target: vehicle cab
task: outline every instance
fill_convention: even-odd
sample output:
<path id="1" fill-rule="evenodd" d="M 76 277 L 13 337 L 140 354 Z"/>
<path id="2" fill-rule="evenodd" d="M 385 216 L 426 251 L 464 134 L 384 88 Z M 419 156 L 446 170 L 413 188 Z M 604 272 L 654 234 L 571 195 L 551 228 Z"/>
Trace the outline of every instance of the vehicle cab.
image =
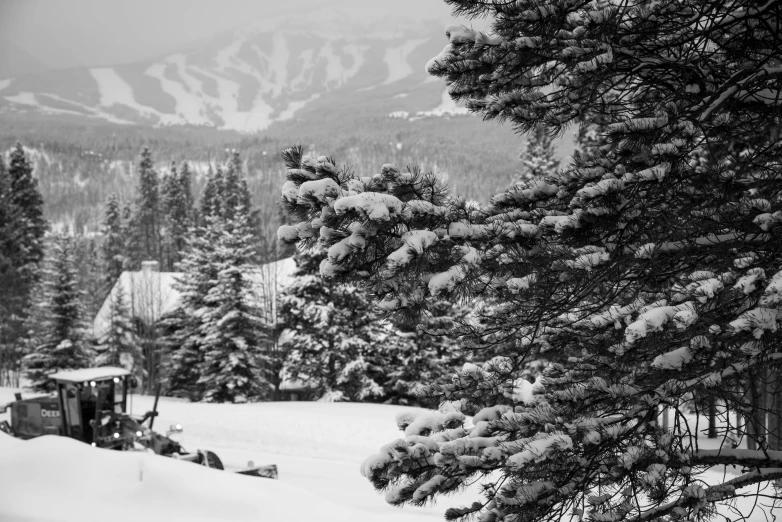
<path id="1" fill-rule="evenodd" d="M 124 414 L 127 409 L 128 392 L 130 383 L 130 371 L 121 368 L 109 367 L 81 369 L 61 371 L 51 375 L 50 379 L 55 383 L 59 405 L 61 424 L 61 434 L 88 443 L 97 442 L 104 417 L 114 414 Z"/>

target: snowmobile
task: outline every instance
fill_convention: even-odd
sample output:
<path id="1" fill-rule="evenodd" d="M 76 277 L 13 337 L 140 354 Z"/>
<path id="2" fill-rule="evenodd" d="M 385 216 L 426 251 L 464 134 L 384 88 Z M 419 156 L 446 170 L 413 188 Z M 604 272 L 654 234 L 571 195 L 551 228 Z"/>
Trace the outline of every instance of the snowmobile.
<path id="1" fill-rule="evenodd" d="M 157 454 L 221 470 L 225 469 L 217 454 L 207 450 L 187 451 L 177 442 L 170 438 L 171 434 L 183 431 L 181 425 L 175 424 L 163 435 L 153 430 L 154 421 L 158 414 L 157 408 L 160 391 L 159 386 L 155 396 L 153 409 L 140 416 L 127 413 L 129 393 L 136 387 L 136 379 L 125 369 L 113 367 L 100 367 L 56 372 L 50 376 L 56 387 L 56 395 L 22 399 L 21 394 L 16 394 L 16 400 L 0 408 L 0 414 L 10 408 L 10 424 L 6 421 L 0 422 L 0 430 L 20 439 L 28 439 L 44 435 L 57 435 L 70 437 L 100 448 L 124 451 L 152 451 Z M 245 475 L 277 479 L 278 473 L 276 465 L 257 466 L 249 462 L 247 468 L 236 472 Z"/>

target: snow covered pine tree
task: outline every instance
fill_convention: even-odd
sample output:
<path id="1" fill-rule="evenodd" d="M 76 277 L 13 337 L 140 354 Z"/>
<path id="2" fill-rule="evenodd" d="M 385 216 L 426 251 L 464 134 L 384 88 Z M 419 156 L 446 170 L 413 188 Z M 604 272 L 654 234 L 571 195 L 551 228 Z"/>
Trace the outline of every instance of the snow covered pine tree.
<path id="1" fill-rule="evenodd" d="M 416 405 L 431 404 L 431 398 L 420 393 L 429 384 L 448 381 L 464 360 L 463 351 L 454 348 L 454 339 L 445 333 L 453 329 L 453 324 L 468 313 L 466 309 L 443 300 L 432 303 L 424 320 L 424 331 L 406 325 L 402 328 L 382 318 L 372 307 L 371 301 L 364 291 L 353 285 L 336 284 L 319 277 L 319 266 L 326 256 L 326 250 L 317 244 L 314 248 L 298 252 L 295 257 L 298 268 L 279 298 L 280 326 L 283 330 L 281 347 L 286 354 L 282 373 L 285 378 L 305 381 L 315 392 L 316 399 L 324 401 L 358 401 Z"/>
<path id="2" fill-rule="evenodd" d="M 446 80 L 451 95 L 487 119 L 508 120 L 522 133 L 542 124 L 553 135 L 568 125 L 600 125 L 610 146 L 579 153 L 560 173 L 517 185 L 494 197 L 488 208 L 474 209 L 440 196 L 430 176 L 385 164 L 379 174 L 355 177 L 322 158 L 301 157 L 298 148 L 285 151 L 289 180 L 283 187 L 283 200 L 301 223 L 280 228 L 279 237 L 289 242 L 318 240 L 330 247 L 322 275 L 363 284 L 389 312 L 412 317 L 432 299 L 472 296 L 479 302 L 474 330 L 463 342 L 475 350 L 512 340 L 512 350 L 479 367 L 467 367 L 451 385 L 440 387 L 441 412 L 397 420 L 405 435 L 365 461 L 362 472 L 394 504 L 419 504 L 481 480 L 483 500 L 445 513 L 448 520 L 475 515 L 480 521 L 651 520 L 709 519 L 739 496 L 730 519 L 746 517 L 756 501 L 779 513 L 782 460 L 778 415 L 767 415 L 768 403 L 747 384 L 761 382 L 775 388 L 782 355 L 782 226 L 781 53 L 782 2 L 663 0 L 656 2 L 579 2 L 571 0 L 497 2 L 450 0 L 456 15 L 493 18 L 493 36 L 456 26 L 447 28 L 448 45 L 426 68 Z M 702 414 L 685 409 L 692 396 L 713 397 L 721 406 L 721 439 L 704 448 L 699 440 Z M 517 379 L 525 359 L 548 359 L 545 379 L 536 387 Z M 664 429 L 659 411 L 669 408 L 671 429 Z M 748 438 L 760 449 L 746 448 Z"/>
<path id="3" fill-rule="evenodd" d="M 383 329 L 379 317 L 371 311 L 371 304 L 367 295 L 355 286 L 330 284 L 317 275 L 318 265 L 325 257 L 325 250 L 316 247 L 310 251 L 299 252 L 296 256 L 297 270 L 279 299 L 280 323 L 286 331 L 280 346 L 286 355 L 283 367 L 283 376 L 306 382 L 313 389 L 317 400 L 330 402 L 382 400 L 387 392 L 383 387 L 385 375 L 384 363 L 386 350 L 375 350 L 370 341 Z"/>
<path id="4" fill-rule="evenodd" d="M 131 218 L 127 224 L 127 261 L 132 269 L 138 269 L 142 261 L 149 260 L 159 260 L 161 251 L 161 222 L 159 176 L 155 168 L 150 150 L 145 147 L 141 153 L 141 159 L 138 166 L 139 180 L 136 190 L 136 198 Z"/>
<path id="5" fill-rule="evenodd" d="M 167 271 L 173 271 L 177 263 L 181 262 L 186 243 L 188 232 L 193 225 L 193 207 L 191 187 L 191 179 L 188 164 L 183 162 L 178 173 L 176 165 L 172 163 L 168 174 L 163 177 L 161 190 L 162 214 L 162 233 L 161 244 L 163 265 Z"/>
<path id="6" fill-rule="evenodd" d="M 543 127 L 541 126 L 532 129 L 527 136 L 527 141 L 524 145 L 519 157 L 521 164 L 520 169 L 514 174 L 513 184 L 518 184 L 524 181 L 538 179 L 554 172 L 557 168 L 559 163 L 555 156 L 555 152 L 552 137 L 548 135 Z"/>
<path id="7" fill-rule="evenodd" d="M 44 237 L 48 225 L 44 218 L 43 201 L 38 185 L 38 179 L 33 173 L 33 165 L 21 144 L 17 143 L 16 147 L 10 152 L 8 166 L 0 153 L 0 287 L 2 294 L 0 309 L 3 319 L 0 323 L 0 382 L 6 382 L 13 375 L 18 376 L 26 341 L 24 323 L 27 319 L 26 311 L 31 307 L 31 295 L 37 282 L 44 254 Z"/>
<path id="8" fill-rule="evenodd" d="M 23 364 L 32 388 L 37 391 L 51 391 L 54 385 L 47 376 L 57 370 L 81 368 L 90 365 L 91 355 L 87 348 L 82 295 L 78 288 L 76 269 L 74 262 L 74 242 L 72 238 L 61 234 L 52 238 L 45 259 L 45 267 L 38 288 L 32 294 L 41 301 L 32 304 L 41 310 L 30 313 L 32 319 L 41 319 L 30 325 L 27 335 L 34 341 L 31 352 L 24 357 Z"/>
<path id="9" fill-rule="evenodd" d="M 142 383 L 144 381 L 143 354 L 138 341 L 136 337 L 130 314 L 127 298 L 121 284 L 117 285 L 116 289 L 107 297 L 110 301 L 108 330 L 102 338 L 97 339 L 95 366 L 109 366 L 122 367 L 133 372 Z"/>
<path id="10" fill-rule="evenodd" d="M 108 294 L 111 289 L 119 278 L 125 266 L 126 260 L 125 252 L 126 232 L 122 217 L 121 205 L 117 194 L 111 194 L 107 200 L 104 212 L 103 233 L 104 238 L 101 245 L 102 260 L 105 268 L 104 294 Z"/>
<path id="11" fill-rule="evenodd" d="M 182 306 L 162 319 L 160 325 L 165 332 L 164 341 L 170 350 L 170 357 L 166 365 L 166 380 L 168 392 L 210 402 L 245 402 L 266 399 L 272 394 L 271 372 L 274 365 L 266 345 L 270 328 L 257 304 L 257 273 L 252 261 L 256 258 L 256 240 L 250 225 L 250 199 L 239 156 L 235 154 L 224 177 L 221 170 L 209 180 L 212 188 L 201 197 L 211 201 L 202 201 L 202 224 L 192 230 L 183 259 L 177 266 L 183 273 L 174 286 L 181 294 Z"/>

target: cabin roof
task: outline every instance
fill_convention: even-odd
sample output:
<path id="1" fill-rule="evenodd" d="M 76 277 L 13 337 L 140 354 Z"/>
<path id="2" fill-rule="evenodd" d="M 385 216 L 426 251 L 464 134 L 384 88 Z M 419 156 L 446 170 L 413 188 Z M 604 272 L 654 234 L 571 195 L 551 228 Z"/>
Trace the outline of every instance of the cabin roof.
<path id="1" fill-rule="evenodd" d="M 155 270 L 124 271 L 106 298 L 93 321 L 93 334 L 100 343 L 111 331 L 112 317 L 114 313 L 112 303 L 121 297 L 129 318 L 138 318 L 148 325 L 152 325 L 165 315 L 174 311 L 181 305 L 181 295 L 177 288 L 177 280 L 184 274 L 179 272 L 159 272 Z M 245 275 L 252 283 L 254 303 L 272 315 L 268 319 L 273 324 L 276 320 L 276 305 L 277 293 L 289 284 L 296 269 L 295 260 L 291 257 L 258 266 Z"/>
<path id="2" fill-rule="evenodd" d="M 108 366 L 102 367 L 60 371 L 48 376 L 53 380 L 58 382 L 75 383 L 80 383 L 92 381 L 97 381 L 130 375 L 131 372 L 126 369 Z"/>

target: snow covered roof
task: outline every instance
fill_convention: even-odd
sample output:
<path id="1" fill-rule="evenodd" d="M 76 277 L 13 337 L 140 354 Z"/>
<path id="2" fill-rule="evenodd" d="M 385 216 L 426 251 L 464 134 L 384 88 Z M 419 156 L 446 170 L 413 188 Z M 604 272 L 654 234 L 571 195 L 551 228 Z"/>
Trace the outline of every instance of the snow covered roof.
<path id="1" fill-rule="evenodd" d="M 282 391 L 297 391 L 308 390 L 313 387 L 301 379 L 290 380 L 292 379 L 283 379 L 278 388 Z"/>
<path id="2" fill-rule="evenodd" d="M 87 382 L 95 380 L 103 380 L 115 377 L 121 377 L 131 374 L 128 370 L 121 368 L 106 366 L 105 367 L 89 368 L 74 370 L 59 371 L 49 376 L 52 379 L 61 382 L 71 382 L 78 383 Z"/>
<path id="3" fill-rule="evenodd" d="M 148 324 L 152 324 L 179 306 L 181 297 L 175 286 L 176 281 L 184 274 L 180 272 L 160 272 L 148 269 L 134 272 L 126 271 L 122 273 L 93 320 L 93 334 L 99 340 L 108 333 L 111 322 L 112 302 L 120 291 L 123 295 L 123 300 L 131 317 L 137 318 Z M 270 320 L 275 322 L 277 292 L 289 284 L 296 266 L 292 257 L 257 266 L 255 270 L 246 276 L 255 283 L 258 305 L 270 311 Z"/>

